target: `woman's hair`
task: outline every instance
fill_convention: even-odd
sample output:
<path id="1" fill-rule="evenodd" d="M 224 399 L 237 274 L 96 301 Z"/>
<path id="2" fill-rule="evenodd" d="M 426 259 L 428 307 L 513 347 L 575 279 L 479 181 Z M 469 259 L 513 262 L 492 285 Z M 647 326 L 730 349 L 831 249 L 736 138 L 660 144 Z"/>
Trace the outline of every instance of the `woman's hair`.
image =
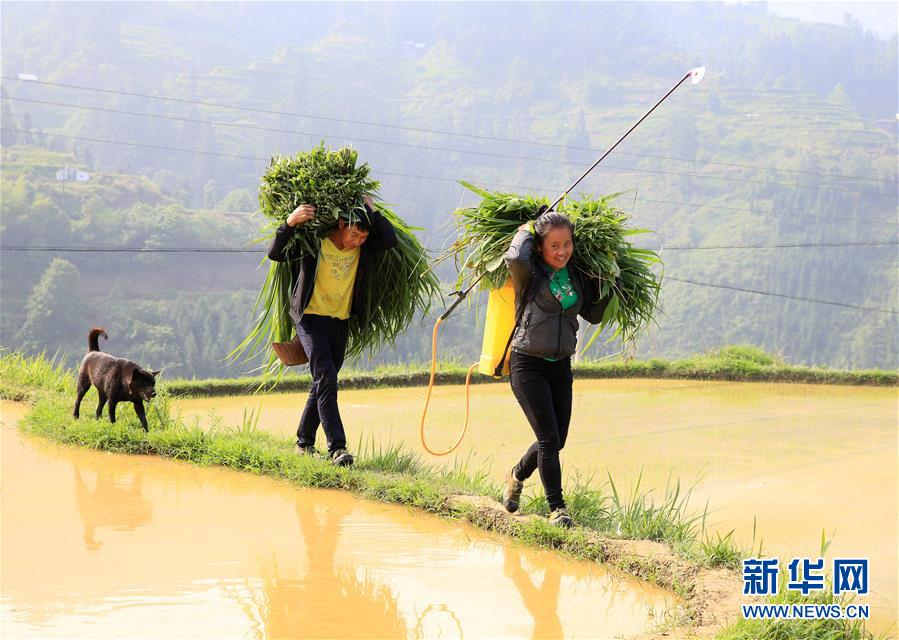
<path id="1" fill-rule="evenodd" d="M 541 243 L 548 231 L 552 228 L 567 228 L 573 234 L 574 230 L 572 221 L 564 214 L 553 211 L 548 211 L 543 213 L 535 220 L 533 225 L 535 234 Z"/>

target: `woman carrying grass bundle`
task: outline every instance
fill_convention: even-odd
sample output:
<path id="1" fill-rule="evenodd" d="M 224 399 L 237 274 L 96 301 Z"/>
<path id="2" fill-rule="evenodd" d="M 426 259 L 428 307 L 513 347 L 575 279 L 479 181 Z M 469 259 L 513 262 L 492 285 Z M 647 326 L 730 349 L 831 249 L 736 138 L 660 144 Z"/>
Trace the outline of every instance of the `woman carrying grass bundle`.
<path id="1" fill-rule="evenodd" d="M 289 243 L 299 227 L 315 218 L 315 207 L 307 204 L 299 205 L 277 229 L 268 257 L 276 262 L 299 260 L 299 273 L 290 304 L 289 314 L 295 325 L 297 336 L 309 360 L 312 382 L 309 395 L 297 430 L 297 453 L 313 455 L 316 433 L 321 423 L 326 434 L 330 458 L 336 466 L 351 466 L 354 458 L 346 451 L 346 437 L 337 402 L 338 374 L 345 357 L 349 335 L 349 317 L 362 312 L 366 278 L 372 277 L 374 254 L 396 247 L 398 240 L 393 226 L 376 208 L 371 198 L 366 195 L 363 199 L 368 218 L 361 216 L 349 219 L 339 218 L 336 226 L 322 240 L 318 255 L 308 252 L 302 255 L 300 242 Z"/>
<path id="2" fill-rule="evenodd" d="M 568 216 L 555 212 L 542 212 L 530 229 L 530 222 L 520 226 L 505 257 L 516 293 L 516 325 L 511 344 L 510 367 L 512 389 L 536 436 L 536 440 L 509 473 L 503 497 L 503 505 L 510 513 L 518 510 L 523 484 L 535 471 L 539 471 L 551 512 L 550 523 L 563 528 L 573 524 L 563 499 L 559 453 L 567 439 L 572 406 L 572 386 L 571 357 L 577 346 L 578 314 L 591 323 L 601 322 L 609 297 L 600 299 L 597 287 L 576 268 L 568 268 L 574 249 L 574 227 Z"/>

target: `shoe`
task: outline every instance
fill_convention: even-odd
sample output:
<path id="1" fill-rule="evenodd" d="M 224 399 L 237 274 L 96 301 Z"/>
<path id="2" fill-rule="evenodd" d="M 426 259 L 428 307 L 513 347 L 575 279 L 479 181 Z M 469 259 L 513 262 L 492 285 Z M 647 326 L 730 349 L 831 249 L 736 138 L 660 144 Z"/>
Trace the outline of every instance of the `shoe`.
<path id="1" fill-rule="evenodd" d="M 520 497 L 523 490 L 523 482 L 518 480 L 515 476 L 513 468 L 508 477 L 502 500 L 503 507 L 510 513 L 514 513 L 518 510 L 520 502 Z"/>
<path id="2" fill-rule="evenodd" d="M 549 521 L 551 525 L 563 528 L 571 528 L 573 525 L 573 521 L 566 508 L 560 508 L 555 510 L 550 514 Z"/>
<path id="3" fill-rule="evenodd" d="M 334 465 L 344 467 L 352 466 L 354 462 L 353 456 L 345 449 L 338 449 L 331 453 L 331 460 Z"/>
<path id="4" fill-rule="evenodd" d="M 306 445 L 302 446 L 297 444 L 293 452 L 298 455 L 315 456 L 316 452 L 314 446 L 310 445 Z"/>

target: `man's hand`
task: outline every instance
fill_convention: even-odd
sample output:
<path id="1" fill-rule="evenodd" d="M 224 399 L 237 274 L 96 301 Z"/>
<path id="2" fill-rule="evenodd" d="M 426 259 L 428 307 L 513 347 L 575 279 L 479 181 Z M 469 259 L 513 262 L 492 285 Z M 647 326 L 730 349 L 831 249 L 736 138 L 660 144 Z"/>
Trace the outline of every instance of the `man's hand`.
<path id="1" fill-rule="evenodd" d="M 373 199 L 368 195 L 363 195 L 362 199 L 363 199 L 364 204 L 369 207 L 372 211 L 376 210 L 376 208 Z"/>
<path id="2" fill-rule="evenodd" d="M 315 214 L 315 207 L 307 204 L 301 204 L 287 218 L 286 222 L 289 227 L 295 227 L 313 218 Z"/>

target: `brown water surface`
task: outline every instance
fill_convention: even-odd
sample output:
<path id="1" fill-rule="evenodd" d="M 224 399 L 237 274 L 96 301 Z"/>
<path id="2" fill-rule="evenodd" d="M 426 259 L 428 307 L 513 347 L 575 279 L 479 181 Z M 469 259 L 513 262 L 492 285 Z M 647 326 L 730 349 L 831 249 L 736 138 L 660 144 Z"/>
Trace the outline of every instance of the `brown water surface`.
<path id="1" fill-rule="evenodd" d="M 751 544 L 755 517 L 766 555 L 788 561 L 794 557 L 817 556 L 822 530 L 834 541 L 826 556 L 870 557 L 872 591 L 865 601 L 871 605 L 875 629 L 886 630 L 897 620 L 897 397 L 896 388 L 671 380 L 577 380 L 569 439 L 562 456 L 566 475 L 595 473 L 598 481 L 611 474 L 620 487 L 630 487 L 642 473 L 642 488 L 662 492 L 670 475 L 694 486 L 693 503 L 700 510 L 708 499 L 712 527 L 725 534 L 732 530 L 746 548 Z M 401 443 L 433 464 L 453 464 L 462 459 L 475 468 L 486 466 L 499 481 L 531 442 L 533 434 L 506 383 L 472 387 L 470 430 L 456 454 L 443 459 L 429 456 L 420 445 L 418 430 L 426 388 L 340 391 L 340 405 L 351 449 L 369 441 Z M 294 434 L 305 393 L 182 400 L 175 405 L 188 419 L 211 425 L 213 414 L 230 426 L 240 422 L 245 408 L 256 411 L 261 429 L 290 437 Z M 460 386 L 435 387 L 427 424 L 428 441 L 432 448 L 441 449 L 455 442 L 464 417 L 464 388 Z M 318 446 L 324 448 L 324 436 L 320 431 Z M 540 484 L 536 476 L 527 486 Z"/>
<path id="2" fill-rule="evenodd" d="M 656 624 L 678 600 L 657 588 L 607 571 L 593 563 L 564 560 L 554 554 L 519 547 L 470 527 L 403 508 L 358 500 L 343 492 L 298 489 L 266 478 L 214 468 L 204 468 L 151 457 L 117 455 L 61 447 L 23 436 L 9 425 L 22 417 L 24 405 L 2 402 L 2 540 L 0 582 L 3 638 L 224 638 L 404 638 L 408 637 L 449 638 L 610 638 L 635 634 Z"/>

